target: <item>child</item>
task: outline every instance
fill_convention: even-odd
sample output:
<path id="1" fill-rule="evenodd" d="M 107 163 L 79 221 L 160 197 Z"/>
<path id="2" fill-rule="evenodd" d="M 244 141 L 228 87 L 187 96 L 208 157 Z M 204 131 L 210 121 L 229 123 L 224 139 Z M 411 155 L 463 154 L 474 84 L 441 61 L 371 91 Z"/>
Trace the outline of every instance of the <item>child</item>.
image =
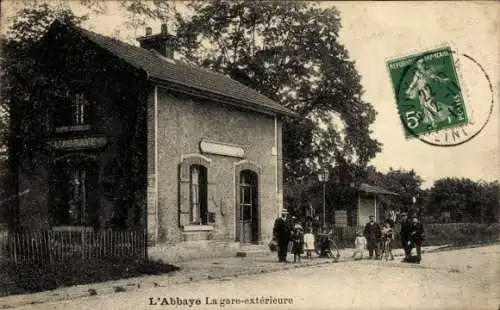
<path id="1" fill-rule="evenodd" d="M 366 239 L 363 235 L 363 232 L 359 231 L 357 232 L 357 236 L 355 240 L 355 250 L 352 256 L 354 259 L 359 260 L 363 258 L 363 254 L 365 249 L 366 249 L 367 244 L 367 240 Z M 358 256 L 359 254 L 359 258 Z"/>
<path id="2" fill-rule="evenodd" d="M 312 232 L 314 230 L 311 228 L 309 228 L 307 233 L 305 234 L 304 235 L 304 241 L 303 239 L 304 245 L 304 249 L 306 253 L 306 258 L 308 259 L 312 259 L 312 252 L 314 249 L 315 238 Z"/>
<path id="3" fill-rule="evenodd" d="M 382 235 L 383 246 L 381 258 L 383 258 L 385 254 L 386 259 L 390 256 L 390 260 L 394 260 L 394 258 L 392 252 L 392 243 L 394 239 L 394 236 L 390 221 L 386 220 L 384 223 L 384 226 L 381 231 Z"/>
<path id="4" fill-rule="evenodd" d="M 292 252 L 294 255 L 294 263 L 299 262 L 300 264 L 300 256 L 303 252 L 303 234 L 302 227 L 298 226 L 296 226 L 294 230 L 294 232 L 292 238 L 293 245 L 292 246 Z"/>

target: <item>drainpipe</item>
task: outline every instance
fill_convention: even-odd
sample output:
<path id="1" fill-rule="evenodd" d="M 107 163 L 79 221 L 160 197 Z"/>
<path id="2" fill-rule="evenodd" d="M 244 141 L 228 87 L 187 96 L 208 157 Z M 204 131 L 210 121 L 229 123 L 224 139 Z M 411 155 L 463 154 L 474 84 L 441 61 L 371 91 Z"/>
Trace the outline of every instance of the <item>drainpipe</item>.
<path id="1" fill-rule="evenodd" d="M 158 102 L 157 87 L 155 84 L 154 89 L 154 153 L 155 165 L 154 169 L 155 173 L 155 244 L 159 243 L 158 242 L 159 232 L 159 219 L 158 196 L 158 180 L 159 176 L 158 171 Z"/>
<path id="2" fill-rule="evenodd" d="M 274 131 L 275 147 L 276 165 L 275 174 L 276 182 L 275 186 L 276 196 L 276 204 L 277 202 L 276 211 L 275 218 L 277 218 L 280 214 L 280 210 L 281 206 L 282 205 L 278 204 L 279 198 L 279 186 L 278 182 L 279 170 L 278 172 L 279 166 L 278 145 L 278 126 L 277 115 L 275 115 L 274 118 Z"/>

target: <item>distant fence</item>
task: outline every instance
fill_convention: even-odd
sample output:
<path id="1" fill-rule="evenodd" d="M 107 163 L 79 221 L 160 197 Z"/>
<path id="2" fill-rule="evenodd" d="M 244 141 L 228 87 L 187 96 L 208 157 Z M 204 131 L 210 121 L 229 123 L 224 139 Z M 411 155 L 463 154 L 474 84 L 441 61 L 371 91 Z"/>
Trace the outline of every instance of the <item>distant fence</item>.
<path id="1" fill-rule="evenodd" d="M 452 244 L 456 245 L 489 242 L 496 242 L 500 241 L 500 224 L 458 223 L 438 223 L 434 224 L 423 224 L 424 228 L 424 234 L 425 238 L 424 245 L 437 245 Z M 344 248 L 349 248 L 354 247 L 354 242 L 357 230 L 363 232 L 364 227 L 349 227 L 336 227 L 334 230 L 334 237 L 339 247 Z M 400 224 L 396 223 L 394 228 L 395 238 L 395 247 L 400 247 L 400 242 L 399 236 L 400 232 Z"/>
<path id="2" fill-rule="evenodd" d="M 2 248 L 0 252 L 4 260 L 17 264 L 45 264 L 58 263 L 78 259 L 90 260 L 92 259 L 115 258 L 122 258 L 145 259 L 147 256 L 146 237 L 144 231 L 138 230 L 114 231 L 116 230 L 86 231 L 54 231 L 53 230 L 36 232 L 8 233 L 0 240 Z"/>

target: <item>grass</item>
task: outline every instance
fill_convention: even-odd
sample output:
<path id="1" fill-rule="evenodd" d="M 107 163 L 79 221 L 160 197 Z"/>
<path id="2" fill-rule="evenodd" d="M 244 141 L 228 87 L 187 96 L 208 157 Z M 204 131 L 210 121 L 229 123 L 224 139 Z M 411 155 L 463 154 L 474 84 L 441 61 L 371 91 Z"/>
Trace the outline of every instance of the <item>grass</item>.
<path id="1" fill-rule="evenodd" d="M 64 287 L 76 285 L 87 284 L 108 281 L 148 275 L 156 275 L 168 273 L 179 270 L 179 267 L 159 262 L 151 261 L 137 261 L 114 259 L 106 259 L 108 260 L 90 261 L 75 260 L 64 264 L 46 265 L 15 265 L 7 263 L 0 264 L 0 296 L 19 294 L 32 293 Z M 88 292 L 92 295 L 95 292 Z M 119 292 L 121 288 L 117 288 Z"/>

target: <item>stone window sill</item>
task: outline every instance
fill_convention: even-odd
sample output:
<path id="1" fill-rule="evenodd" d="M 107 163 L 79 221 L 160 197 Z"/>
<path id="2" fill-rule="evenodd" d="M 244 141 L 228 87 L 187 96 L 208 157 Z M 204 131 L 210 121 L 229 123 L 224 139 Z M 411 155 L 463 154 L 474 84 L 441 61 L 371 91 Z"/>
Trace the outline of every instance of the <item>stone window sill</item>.
<path id="1" fill-rule="evenodd" d="M 211 231 L 215 228 L 211 225 L 187 225 L 183 227 L 183 231 L 185 232 L 194 231 Z"/>

